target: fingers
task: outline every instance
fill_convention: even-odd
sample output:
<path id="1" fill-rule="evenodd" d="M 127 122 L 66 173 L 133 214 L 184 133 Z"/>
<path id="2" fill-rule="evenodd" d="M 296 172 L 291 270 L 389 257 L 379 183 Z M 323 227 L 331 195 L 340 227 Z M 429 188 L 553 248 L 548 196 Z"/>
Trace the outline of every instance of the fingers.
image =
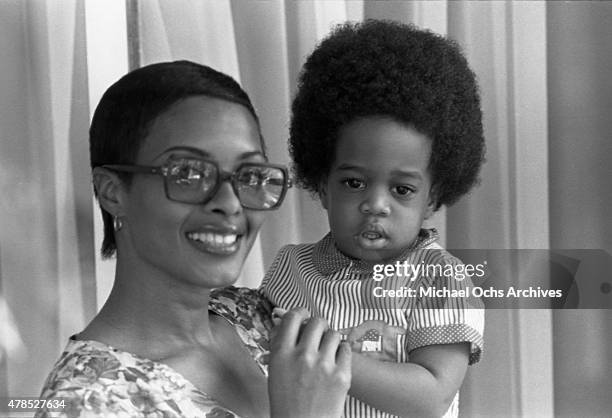
<path id="1" fill-rule="evenodd" d="M 341 342 L 341 336 L 338 332 L 328 329 L 324 334 L 321 340 L 319 351 L 323 356 L 331 358 L 335 361 L 338 349 Z"/>
<path id="2" fill-rule="evenodd" d="M 311 318 L 306 324 L 299 338 L 298 345 L 306 352 L 314 352 L 319 351 L 323 336 L 329 328 L 327 321 L 321 318 Z"/>
<path id="3" fill-rule="evenodd" d="M 336 364 L 342 369 L 346 369 L 350 370 L 351 354 L 350 344 L 341 342 L 341 335 L 337 332 L 330 329 L 327 321 L 321 318 L 309 318 L 309 313 L 306 309 L 300 308 L 296 308 L 289 311 L 283 316 L 282 321 L 273 339 L 273 351 L 291 351 L 297 348 L 303 353 L 318 353 L 320 359 L 324 360 L 330 364 Z"/>
<path id="4" fill-rule="evenodd" d="M 271 318 L 274 325 L 274 326 L 278 326 L 282 323 L 282 318 L 287 311 L 287 310 L 277 307 L 275 307 L 272 312 L 272 314 Z"/>
<path id="5" fill-rule="evenodd" d="M 351 363 L 352 355 L 352 351 L 349 343 L 345 342 L 339 343 L 336 353 L 336 363 L 339 369 L 349 373 L 350 377 Z"/>
<path id="6" fill-rule="evenodd" d="M 274 337 L 272 344 L 275 351 L 292 348 L 296 346 L 303 321 L 309 317 L 309 314 L 307 310 L 303 308 L 297 308 L 291 310 L 284 315 L 278 331 Z"/>
<path id="7" fill-rule="evenodd" d="M 318 350 L 318 357 L 322 364 L 326 364 L 336 369 L 339 377 L 342 381 L 350 381 L 350 376 L 352 352 L 350 344 L 341 340 L 341 334 L 329 328 L 325 320 L 317 318 L 310 319 L 298 341 L 298 346 L 301 346 L 304 352 L 316 353 Z"/>

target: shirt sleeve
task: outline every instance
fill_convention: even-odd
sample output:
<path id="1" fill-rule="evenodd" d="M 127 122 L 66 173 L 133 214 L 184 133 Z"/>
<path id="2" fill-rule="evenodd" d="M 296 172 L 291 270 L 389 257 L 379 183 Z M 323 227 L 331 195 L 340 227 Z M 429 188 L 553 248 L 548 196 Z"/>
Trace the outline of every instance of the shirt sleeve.
<path id="1" fill-rule="evenodd" d="M 292 267 L 290 262 L 292 245 L 287 245 L 280 249 L 270 267 L 267 271 L 258 290 L 261 294 L 275 306 L 279 306 L 281 297 L 279 293 L 283 293 L 287 292 L 287 286 L 291 287 L 290 283 L 292 275 L 291 273 Z"/>
<path id="2" fill-rule="evenodd" d="M 408 351 L 429 345 L 461 343 L 466 342 L 470 343 L 469 364 L 474 364 L 480 360 L 483 348 L 484 318 L 484 305 L 480 299 L 472 296 L 470 291 L 473 285 L 469 275 L 465 273 L 465 265 L 453 256 L 442 256 L 436 264 L 439 268 L 433 270 L 432 277 L 422 277 L 416 291 L 420 293 L 417 302 L 408 319 L 409 329 L 406 345 Z"/>
<path id="3" fill-rule="evenodd" d="M 212 311 L 224 317 L 232 323 L 241 325 L 247 330 L 252 330 L 259 333 L 264 340 L 268 338 L 270 332 L 273 327 L 272 318 L 272 311 L 273 307 L 269 300 L 260 292 L 256 289 L 244 288 L 239 288 L 231 286 L 220 289 L 216 289 L 211 292 L 209 307 Z"/>
<path id="4" fill-rule="evenodd" d="M 283 246 L 278 252 L 274 258 L 270 267 L 266 272 L 259 288 L 259 292 L 269 298 L 270 284 L 275 282 L 280 274 L 279 269 L 283 263 L 283 259 L 287 257 L 288 246 Z"/>
<path id="5" fill-rule="evenodd" d="M 68 417 L 91 417 L 144 416 L 136 400 L 146 403 L 148 399 L 139 393 L 140 387 L 130 392 L 130 384 L 137 381 L 137 377 L 144 376 L 144 372 L 136 369 L 123 369 L 122 366 L 112 354 L 99 351 L 88 351 L 64 354 L 49 376 L 44 386 L 40 398 L 51 402 L 46 405 L 59 403 L 57 408 L 44 408 L 37 410 L 35 418 Z"/>

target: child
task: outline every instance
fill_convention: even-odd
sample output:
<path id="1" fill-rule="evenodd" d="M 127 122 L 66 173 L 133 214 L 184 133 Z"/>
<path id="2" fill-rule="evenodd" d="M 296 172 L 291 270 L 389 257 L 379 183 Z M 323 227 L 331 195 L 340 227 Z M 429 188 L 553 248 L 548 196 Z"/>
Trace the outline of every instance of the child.
<path id="1" fill-rule="evenodd" d="M 345 416 L 458 416 L 458 392 L 468 365 L 478 361 L 481 353 L 484 317 L 479 300 L 450 296 L 426 297 L 416 291 L 422 289 L 465 290 L 471 284 L 464 265 L 438 245 L 436 230 L 421 228 L 424 221 L 443 205 L 452 204 L 473 187 L 485 154 L 479 97 L 475 77 L 456 44 L 434 33 L 390 21 L 368 21 L 364 23 L 341 25 L 317 47 L 305 63 L 292 109 L 290 149 L 298 184 L 318 196 L 328 215 L 331 232 L 316 244 L 286 246 L 281 249 L 264 279 L 261 290 L 279 308 L 305 307 L 315 316 L 326 318 L 332 328 L 344 334 L 357 354 L 353 356 L 351 389 L 345 405 Z M 400 269 L 408 265 L 422 269 L 411 275 Z"/>

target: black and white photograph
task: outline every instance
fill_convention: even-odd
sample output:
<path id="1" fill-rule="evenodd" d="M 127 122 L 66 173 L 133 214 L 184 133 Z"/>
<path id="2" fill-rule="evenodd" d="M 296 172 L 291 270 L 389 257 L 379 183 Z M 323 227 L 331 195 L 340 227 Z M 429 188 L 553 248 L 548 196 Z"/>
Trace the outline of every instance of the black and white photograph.
<path id="1" fill-rule="evenodd" d="M 0 418 L 103 417 L 179 418 L 252 417 L 290 418 L 427 417 L 612 417 L 612 214 L 612 133 L 612 0 L 0 0 Z"/>

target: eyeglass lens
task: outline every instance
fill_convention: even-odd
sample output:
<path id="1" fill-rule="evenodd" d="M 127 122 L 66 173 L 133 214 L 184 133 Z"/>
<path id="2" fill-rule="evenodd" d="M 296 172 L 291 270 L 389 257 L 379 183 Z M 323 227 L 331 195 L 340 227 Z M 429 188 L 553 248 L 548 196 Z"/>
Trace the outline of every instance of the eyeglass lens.
<path id="1" fill-rule="evenodd" d="M 284 187 L 284 172 L 278 168 L 261 166 L 244 166 L 239 170 L 234 182 L 234 187 L 242 204 L 246 207 L 261 209 L 268 209 L 275 206 L 282 196 Z"/>
<path id="2" fill-rule="evenodd" d="M 173 200 L 189 203 L 202 203 L 210 199 L 216 190 L 220 175 L 215 164 L 206 161 L 191 159 L 182 159 L 169 163 L 166 178 L 166 186 L 168 197 Z M 254 164 L 245 164 L 240 167 L 232 179 L 232 185 L 243 207 L 254 209 L 269 209 L 275 206 L 283 196 L 285 185 L 285 172 L 280 168 Z"/>

